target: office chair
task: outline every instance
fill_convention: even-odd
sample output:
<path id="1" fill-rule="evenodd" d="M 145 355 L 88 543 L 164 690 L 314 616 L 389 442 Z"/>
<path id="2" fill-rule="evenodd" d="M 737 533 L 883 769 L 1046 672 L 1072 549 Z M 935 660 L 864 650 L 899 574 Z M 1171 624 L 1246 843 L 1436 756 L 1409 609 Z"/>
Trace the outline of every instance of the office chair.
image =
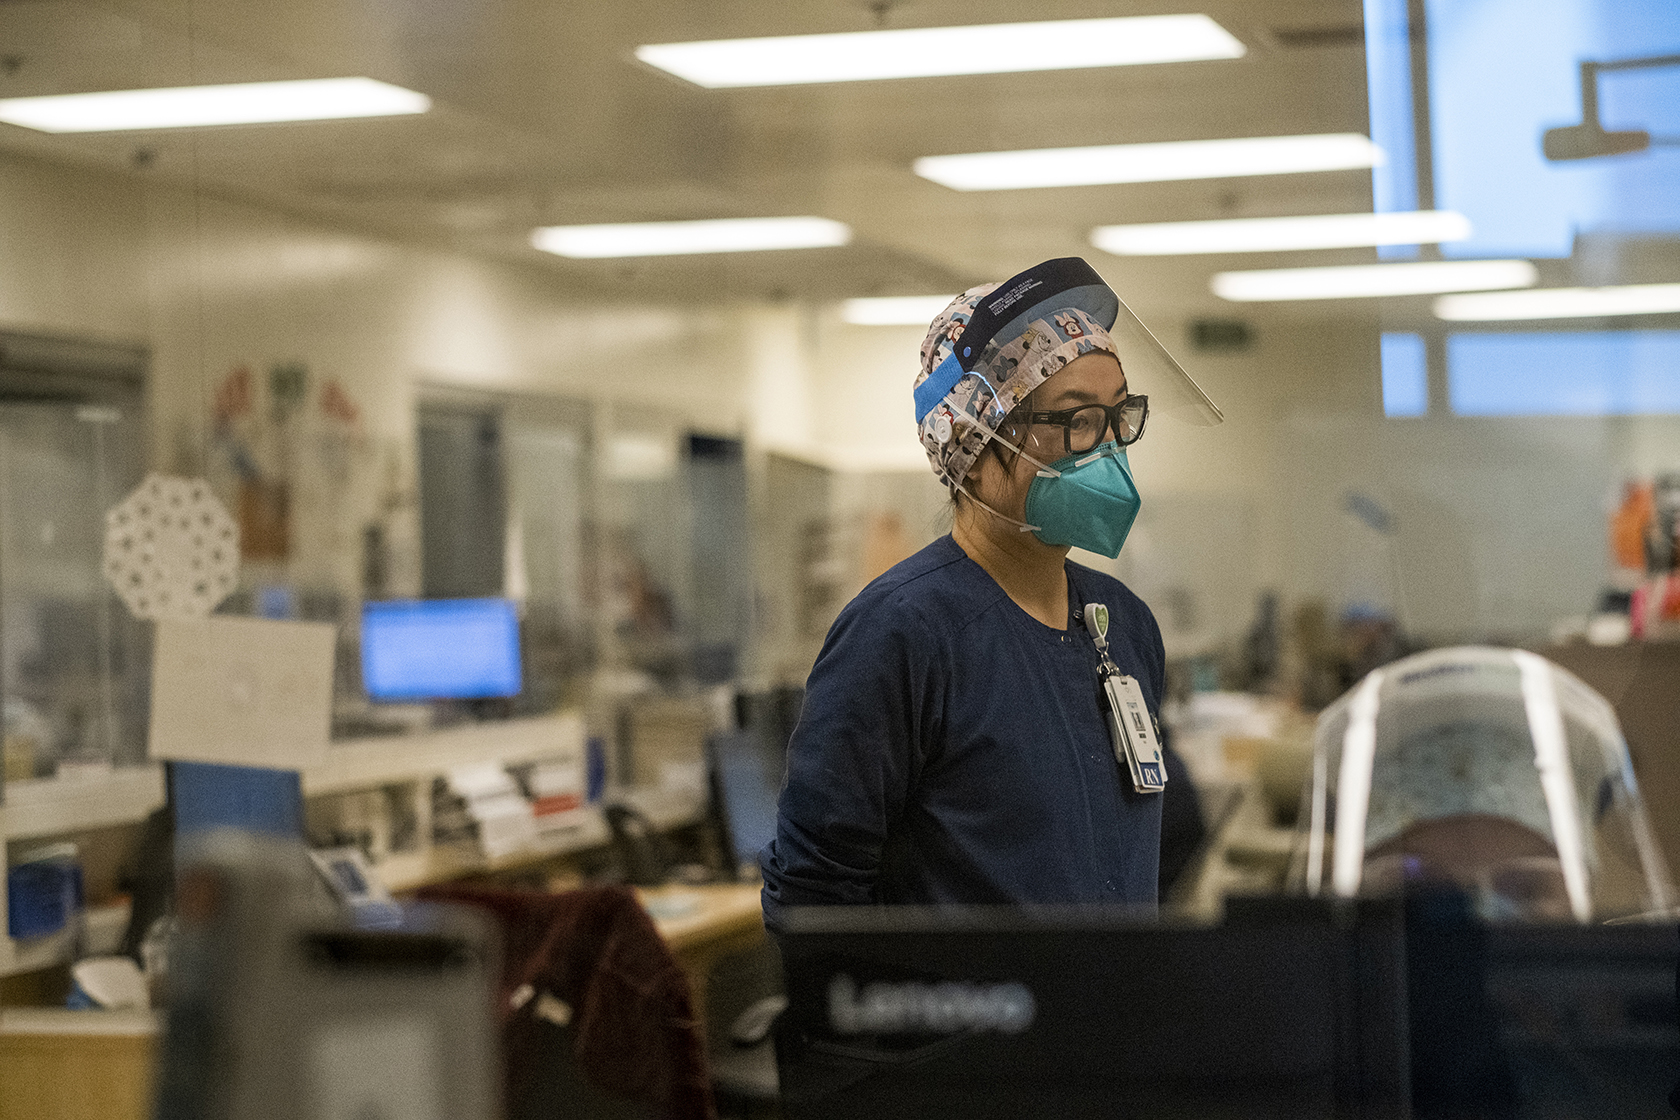
<path id="1" fill-rule="evenodd" d="M 779 1115 L 779 1082 L 770 1027 L 776 1015 L 786 1006 L 781 958 L 773 941 L 767 939 L 752 948 L 720 958 L 707 976 L 706 1033 L 714 1094 L 726 1115 L 744 1118 Z M 730 878 L 756 882 L 758 850 L 774 835 L 777 795 L 785 762 L 785 744 L 776 742 L 771 733 L 761 729 L 718 733 L 709 738 L 706 749 L 714 820 Z"/>
<path id="2" fill-rule="evenodd" d="M 787 1006 L 782 961 L 774 939 L 767 938 L 759 946 L 718 959 L 707 977 L 706 1028 L 709 1067 L 714 1095 L 721 1116 L 729 1120 L 753 1120 L 780 1116 L 780 1090 L 772 1027 L 775 1017 Z"/>
<path id="3" fill-rule="evenodd" d="M 473 905 L 489 911 L 501 924 L 503 969 L 499 993 L 504 1051 L 506 1115 L 512 1120 L 559 1120 L 562 1116 L 605 1120 L 716 1120 L 701 1025 L 696 1019 L 686 977 L 631 890 L 622 886 L 587 887 L 555 894 L 448 883 L 419 891 L 421 899 Z"/>

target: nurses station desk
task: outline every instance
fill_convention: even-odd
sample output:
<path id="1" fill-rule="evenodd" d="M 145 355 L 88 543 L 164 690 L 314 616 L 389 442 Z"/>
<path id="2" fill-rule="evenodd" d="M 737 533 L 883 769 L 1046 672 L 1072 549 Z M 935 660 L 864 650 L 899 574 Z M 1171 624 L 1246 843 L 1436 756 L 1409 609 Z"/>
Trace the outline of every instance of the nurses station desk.
<path id="1" fill-rule="evenodd" d="M 159 1024 L 153 1013 L 130 1011 L 74 1011 L 52 1008 L 0 1008 L 0 1120 L 147 1120 L 152 1112 L 151 1081 Z M 690 982 L 698 1014 L 704 1016 L 705 977 L 718 957 L 758 944 L 764 937 L 757 884 L 725 883 L 640 888 L 637 893 Z"/>
<path id="2" fill-rule="evenodd" d="M 760 886 L 756 883 L 725 883 L 637 888 L 637 894 L 688 980 L 697 1019 L 705 1023 L 707 980 L 715 963 L 724 956 L 750 949 L 764 941 L 765 935 L 760 898 Z"/>
<path id="3" fill-rule="evenodd" d="M 569 713 L 436 730 L 422 735 L 381 737 L 334 743 L 328 760 L 300 772 L 302 793 L 309 811 L 337 799 L 394 791 L 412 802 L 423 841 L 415 848 L 385 855 L 373 867 L 385 887 L 400 894 L 431 884 L 478 876 L 537 871 L 554 860 L 610 844 L 610 830 L 598 806 L 571 811 L 562 827 L 545 832 L 527 849 L 490 856 L 457 845 L 430 843 L 430 789 L 435 778 L 455 767 L 474 764 L 515 765 L 547 757 L 560 742 L 582 747 L 582 718 Z M 157 1024 L 152 1014 L 10 1007 L 0 1009 L 0 1120 L 148 1117 Z M 41 782 L 10 790 L 1 818 L 5 840 L 51 837 L 61 833 L 131 826 L 164 802 L 160 766 L 126 768 L 79 783 Z M 756 887 L 741 883 L 649 888 L 640 895 L 699 1000 L 704 1000 L 704 978 L 713 960 L 764 937 Z M 660 831 L 700 824 L 706 812 L 702 791 L 630 790 L 625 797 Z M 0 938 L 0 975 L 69 962 L 67 935 L 23 943 Z"/>

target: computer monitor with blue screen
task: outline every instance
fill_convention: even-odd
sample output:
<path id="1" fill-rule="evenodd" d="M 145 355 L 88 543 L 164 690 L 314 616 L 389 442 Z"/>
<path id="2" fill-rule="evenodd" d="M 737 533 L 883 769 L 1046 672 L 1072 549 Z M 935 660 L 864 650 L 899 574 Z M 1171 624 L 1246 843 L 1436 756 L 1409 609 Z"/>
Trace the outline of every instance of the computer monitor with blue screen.
<path id="1" fill-rule="evenodd" d="M 478 699 L 516 696 L 522 684 L 518 617 L 513 603 L 504 599 L 478 599 L 385 601 L 364 604 L 361 629 L 362 675 L 367 696 L 376 701 L 420 701 L 438 699 Z"/>
<path id="2" fill-rule="evenodd" d="M 304 812 L 299 771 L 175 760 L 167 764 L 169 799 L 173 814 L 177 855 L 201 838 L 224 828 L 274 837 L 301 841 L 304 835 Z"/>
<path id="3" fill-rule="evenodd" d="M 777 802 L 784 764 L 782 749 L 753 731 L 733 731 L 712 736 L 708 748 L 714 803 L 737 872 L 755 869 L 758 852 L 773 838 L 776 826 Z"/>

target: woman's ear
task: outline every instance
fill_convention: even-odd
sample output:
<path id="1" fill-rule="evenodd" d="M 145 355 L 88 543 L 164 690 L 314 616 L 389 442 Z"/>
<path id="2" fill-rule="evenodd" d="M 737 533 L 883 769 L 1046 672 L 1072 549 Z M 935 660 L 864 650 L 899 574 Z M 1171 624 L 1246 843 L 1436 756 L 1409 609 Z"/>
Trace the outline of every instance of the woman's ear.
<path id="1" fill-rule="evenodd" d="M 994 505 L 1010 503 L 1018 485 L 1015 468 L 1025 461 L 1015 452 L 993 440 L 975 461 L 968 474 L 966 485 L 970 493 Z"/>
<path id="2" fill-rule="evenodd" d="M 989 442 L 968 469 L 962 488 L 970 496 L 977 496 L 986 501 L 986 495 L 994 492 L 996 481 L 995 474 L 1001 466 L 996 450 L 998 445 Z"/>

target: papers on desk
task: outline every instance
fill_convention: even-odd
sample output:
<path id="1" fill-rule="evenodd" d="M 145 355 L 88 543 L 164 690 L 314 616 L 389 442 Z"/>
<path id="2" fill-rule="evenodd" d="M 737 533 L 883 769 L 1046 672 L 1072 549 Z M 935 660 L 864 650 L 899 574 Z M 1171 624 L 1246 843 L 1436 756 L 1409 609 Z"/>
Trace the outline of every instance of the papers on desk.
<path id="1" fill-rule="evenodd" d="M 655 894 L 645 893 L 642 897 L 643 907 L 656 922 L 689 916 L 698 912 L 701 905 L 701 897 L 693 892 Z"/>
<path id="2" fill-rule="evenodd" d="M 586 771 L 582 744 L 576 744 L 570 748 L 539 760 L 531 767 L 527 780 L 538 829 L 576 825 L 576 811 L 584 807 L 586 794 Z"/>
<path id="3" fill-rule="evenodd" d="M 537 834 L 536 822 L 531 805 L 507 771 L 499 763 L 484 763 L 453 768 L 446 773 L 449 789 L 464 801 L 466 813 L 476 826 L 481 847 L 486 857 L 493 858 L 514 853 L 531 845 Z"/>
<path id="4" fill-rule="evenodd" d="M 435 779 L 431 791 L 431 849 L 452 851 L 445 859 L 471 863 L 475 855 L 491 861 L 542 857 L 608 842 L 608 829 L 598 804 L 582 799 L 567 768 L 547 756 L 535 763 L 509 767 L 492 762 L 463 765 L 446 770 Z M 676 791 L 656 789 L 621 791 L 619 796 L 643 811 L 661 829 L 691 824 L 705 811 L 704 799 Z M 398 874 L 406 885 L 410 873 Z"/>

